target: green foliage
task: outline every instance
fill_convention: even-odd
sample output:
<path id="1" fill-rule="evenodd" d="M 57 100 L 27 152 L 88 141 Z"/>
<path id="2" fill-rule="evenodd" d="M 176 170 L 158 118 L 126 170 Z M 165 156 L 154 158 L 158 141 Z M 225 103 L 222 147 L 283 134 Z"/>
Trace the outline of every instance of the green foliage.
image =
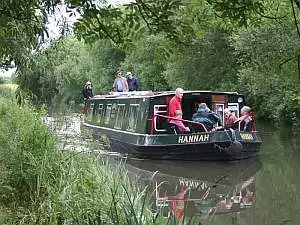
<path id="1" fill-rule="evenodd" d="M 70 0 L 65 2 L 71 15 L 74 9 L 83 14 L 74 27 L 76 35 L 92 45 L 88 46 L 71 38 L 62 38 L 52 44 L 45 50 L 31 51 L 35 45 L 37 34 L 42 34 L 43 28 L 47 14 L 52 12 L 60 1 L 42 1 L 38 3 L 32 0 L 27 4 L 23 1 L 14 9 L 15 1 L 5 2 L 0 10 L 14 8 L 1 16 L 2 20 L 0 24 L 4 29 L 1 34 L 4 40 L 13 40 L 11 44 L 3 47 L 2 59 L 9 57 L 16 58 L 20 90 L 28 89 L 37 103 L 50 105 L 54 102 L 60 108 L 70 102 L 78 103 L 82 101 L 82 88 L 87 79 L 92 80 L 94 95 L 112 90 L 112 84 L 117 70 L 131 71 L 137 74 L 143 90 L 168 90 L 181 86 L 187 89 L 235 90 L 246 93 L 255 109 L 259 111 L 259 115 L 277 121 L 283 116 L 296 123 L 298 115 L 299 77 L 298 64 L 300 52 L 294 18 L 298 19 L 299 0 L 293 0 L 295 15 L 291 11 L 291 1 L 255 0 L 197 1 L 193 0 L 185 1 L 172 0 L 164 1 L 155 1 L 141 0 L 117 7 L 110 6 L 103 1 L 96 2 L 85 0 Z M 29 93 L 18 91 L 20 102 Z M 16 24 L 21 27 L 14 33 L 12 24 Z M 26 21 L 25 12 L 29 14 L 30 20 Z M 278 106 L 273 113 L 274 104 Z M 20 38 L 24 32 L 24 39 Z M 284 100 L 281 104 L 278 99 Z"/>
<path id="2" fill-rule="evenodd" d="M 1 202 L 8 205 L 14 202 L 18 202 L 20 207 L 26 207 L 29 201 L 36 202 L 39 197 L 43 198 L 47 187 L 42 184 L 39 179 L 43 179 L 46 175 L 48 180 L 51 184 L 56 176 L 56 165 L 50 165 L 50 161 L 45 161 L 47 157 L 54 157 L 59 152 L 53 152 L 52 148 L 55 144 L 55 140 L 48 132 L 46 127 L 41 124 L 40 119 L 38 115 L 30 115 L 29 109 L 23 108 L 19 108 L 11 98 L 1 99 L 0 104 L 0 113 L 1 121 L 0 126 L 1 134 L 0 138 L 1 146 L 0 150 L 1 172 L 2 183 L 1 188 Z"/>
<path id="3" fill-rule="evenodd" d="M 26 67 L 20 67 L 18 75 L 18 82 L 22 90 L 29 90 L 32 94 L 33 98 L 38 105 L 46 104 L 50 107 L 53 103 L 56 108 L 61 109 L 67 104 L 73 101 L 77 104 L 81 102 L 83 98 L 82 94 L 83 86 L 87 80 L 92 80 L 94 93 L 97 94 L 112 90 L 113 80 L 122 60 L 124 59 L 125 55 L 123 51 L 114 47 L 107 41 L 99 41 L 92 46 L 88 46 L 72 37 L 60 39 L 43 51 L 33 54 L 28 62 Z"/>
<path id="4" fill-rule="evenodd" d="M 38 2 L 34 0 L 29 1 L 25 0 L 17 1 L 12 1 L 0 0 L 0 26 L 1 30 L 0 35 L 0 60 L 11 58 L 16 60 L 21 57 L 17 55 L 25 52 L 26 48 L 33 46 L 36 42 L 36 34 L 43 34 L 43 24 L 42 22 L 45 18 L 43 12 L 39 8 Z M 39 15 L 35 14 L 37 9 L 39 11 Z"/>
<path id="5" fill-rule="evenodd" d="M 122 62 L 125 57 L 125 52 L 122 50 L 113 46 L 109 41 L 105 40 L 100 40 L 89 48 L 89 59 L 91 62 L 91 68 L 90 77 L 92 81 L 93 85 L 93 90 L 95 94 L 102 94 L 109 91 L 113 91 L 113 82 Z"/>
<path id="6" fill-rule="evenodd" d="M 253 15 L 255 15 L 258 13 L 263 13 L 264 9 L 264 1 L 260 0 L 227 0 L 223 1 L 207 0 L 207 2 L 213 6 L 214 10 L 215 10 L 219 13 L 218 16 L 232 19 L 233 21 L 237 21 L 239 25 L 247 25 L 250 19 L 253 19 Z"/>
<path id="7" fill-rule="evenodd" d="M 165 61 L 168 54 L 167 50 L 168 48 L 168 43 L 162 35 L 158 36 L 150 35 L 136 43 L 136 48 L 126 56 L 124 63 L 122 65 L 122 69 L 125 71 L 131 71 L 136 74 L 141 86 L 142 90 L 150 90 L 157 91 L 168 90 L 168 85 L 166 80 L 163 75 Z"/>
<path id="8" fill-rule="evenodd" d="M 11 97 L 13 95 L 13 91 L 5 85 L 4 84 L 0 84 L 0 96 L 7 97 Z"/>
<path id="9" fill-rule="evenodd" d="M 18 82 L 23 89 L 27 89 L 31 91 L 35 97 L 37 103 L 51 103 L 54 97 L 59 98 L 61 103 L 64 103 L 71 99 L 74 99 L 78 100 L 79 96 L 81 97 L 81 87 L 84 83 L 86 74 L 80 66 L 81 64 L 88 67 L 88 62 L 84 57 L 84 49 L 80 43 L 71 39 L 65 40 L 61 39 L 44 51 L 32 56 L 30 61 L 26 68 L 20 68 L 18 79 Z M 75 88 L 77 87 L 77 94 L 73 92 L 69 93 L 68 91 Z M 79 52 L 83 50 L 83 53 Z"/>
<path id="10" fill-rule="evenodd" d="M 179 43 L 182 41 L 182 35 L 188 32 L 192 32 L 189 23 L 176 16 L 183 6 L 184 8 L 183 2 L 178 0 L 154 1 L 142 0 L 138 0 L 133 3 L 128 4 L 118 8 L 114 8 L 110 6 L 92 4 L 88 7 L 83 8 L 83 15 L 75 25 L 75 33 L 79 38 L 83 38 L 89 43 L 94 42 L 99 39 L 109 39 L 119 46 L 129 46 L 142 35 L 145 33 L 155 34 L 164 33 L 169 39 Z M 79 3 L 80 6 L 83 3 Z"/>
<path id="11" fill-rule="evenodd" d="M 261 116 L 268 119 L 277 121 L 293 123 L 295 116 L 299 114 L 299 107 L 293 103 L 293 96 L 298 95 L 299 89 L 299 82 L 297 68 L 297 57 L 294 56 L 299 53 L 298 38 L 296 32 L 291 24 L 285 24 L 262 28 L 256 31 L 252 30 L 242 30 L 237 34 L 232 37 L 232 43 L 235 49 L 235 54 L 237 55 L 242 66 L 239 72 L 239 89 L 248 95 L 249 103 L 254 106 Z"/>
<path id="12" fill-rule="evenodd" d="M 236 59 L 228 42 L 228 35 L 216 31 L 209 34 L 204 38 L 200 40 L 195 40 L 185 47 L 183 51 L 179 52 L 180 51 L 175 52 L 171 57 L 167 65 L 167 69 L 163 72 L 169 84 L 173 89 L 179 86 L 189 89 L 196 90 L 203 89 L 207 90 L 210 89 L 214 90 L 221 89 L 227 86 L 227 89 L 237 82 L 237 77 L 236 75 L 238 66 L 236 63 Z"/>

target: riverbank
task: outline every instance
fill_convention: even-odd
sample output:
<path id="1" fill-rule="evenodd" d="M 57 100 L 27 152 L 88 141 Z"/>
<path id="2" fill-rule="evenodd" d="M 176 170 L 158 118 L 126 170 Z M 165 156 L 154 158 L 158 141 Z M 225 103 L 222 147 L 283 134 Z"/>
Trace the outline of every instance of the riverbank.
<path id="1" fill-rule="evenodd" d="M 161 224 L 160 220 L 152 221 L 152 215 L 146 189 L 142 189 L 137 185 L 133 185 L 127 176 L 121 165 L 117 172 L 104 165 L 100 165 L 96 155 L 90 154 L 80 154 L 69 151 L 62 151 L 57 148 L 55 135 L 51 134 L 41 120 L 41 116 L 35 109 L 25 106 L 19 107 L 13 97 L 0 98 L 0 156 L 1 166 L 0 175 L 1 179 L 0 194 L 0 205 L 1 211 L 0 218 L 1 224 L 130 224 Z"/>

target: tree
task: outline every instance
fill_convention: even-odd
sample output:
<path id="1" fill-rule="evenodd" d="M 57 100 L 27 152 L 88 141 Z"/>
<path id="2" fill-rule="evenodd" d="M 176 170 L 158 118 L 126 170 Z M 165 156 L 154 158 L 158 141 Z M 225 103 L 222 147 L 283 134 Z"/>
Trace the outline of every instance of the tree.
<path id="1" fill-rule="evenodd" d="M 295 97 L 299 95 L 299 82 L 297 69 L 299 48 L 298 41 L 299 41 L 297 33 L 292 22 L 288 22 L 280 25 L 276 24 L 271 27 L 265 27 L 258 30 L 253 30 L 245 29 L 241 30 L 233 36 L 231 41 L 238 59 L 241 66 L 238 73 L 239 81 L 239 90 L 245 93 L 250 104 L 259 112 L 260 116 L 274 121 L 289 122 L 297 122 L 295 118 L 300 117 L 299 104 L 295 104 Z"/>
<path id="2" fill-rule="evenodd" d="M 226 88 L 227 90 L 233 87 L 233 86 L 237 81 L 237 75 L 238 64 L 236 63 L 236 59 L 233 53 L 233 49 L 230 45 L 228 35 L 221 32 L 216 31 L 210 33 L 200 40 L 195 40 L 181 50 L 174 52 L 169 60 L 164 74 L 170 86 L 174 88 L 180 86 L 189 89 L 197 90 L 201 89 L 208 90 L 212 89 L 214 90 Z"/>
<path id="3" fill-rule="evenodd" d="M 91 46 L 89 46 L 89 51 L 91 63 L 91 71 L 89 75 L 91 80 L 93 84 L 94 93 L 101 94 L 105 93 L 109 91 L 113 91 L 113 82 L 117 73 L 121 66 L 121 62 L 125 60 L 125 52 L 121 49 L 114 47 L 112 43 L 107 40 L 99 40 Z"/>
<path id="4" fill-rule="evenodd" d="M 142 90 L 146 90 L 159 91 L 168 90 L 169 88 L 168 84 L 163 74 L 168 53 L 166 51 L 169 47 L 168 41 L 161 35 L 153 36 L 155 35 L 151 35 L 139 40 L 136 44 L 136 48 L 126 56 L 124 63 L 122 63 L 122 70 L 126 71 L 130 71 L 137 75 Z"/>

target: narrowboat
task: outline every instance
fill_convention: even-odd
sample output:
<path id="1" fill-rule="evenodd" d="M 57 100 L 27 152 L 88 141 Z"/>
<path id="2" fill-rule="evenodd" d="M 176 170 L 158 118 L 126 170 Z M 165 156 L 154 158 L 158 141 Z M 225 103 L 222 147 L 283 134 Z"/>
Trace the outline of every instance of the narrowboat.
<path id="1" fill-rule="evenodd" d="M 183 116 L 182 120 L 186 126 L 192 126 L 198 128 L 189 133 L 181 134 L 170 131 L 167 116 L 168 103 L 175 94 L 175 92 L 164 92 L 138 91 L 136 92 L 115 92 L 105 95 L 97 95 L 87 101 L 85 118 L 82 124 L 84 127 L 92 130 L 94 136 L 101 139 L 104 136 L 108 137 L 111 150 L 118 152 L 132 158 L 153 159 L 198 160 L 235 160 L 248 158 L 257 155 L 262 142 L 258 131 L 256 131 L 254 125 L 251 131 L 245 132 L 238 129 L 221 129 L 212 131 L 208 131 L 203 124 L 191 121 L 192 115 L 197 109 L 199 103 L 206 103 L 213 111 L 219 115 L 220 121 L 219 127 L 223 125 L 224 121 L 224 109 L 229 108 L 238 118 L 240 115 L 240 110 L 245 104 L 244 96 L 235 92 L 193 91 L 185 91 L 181 101 Z"/>

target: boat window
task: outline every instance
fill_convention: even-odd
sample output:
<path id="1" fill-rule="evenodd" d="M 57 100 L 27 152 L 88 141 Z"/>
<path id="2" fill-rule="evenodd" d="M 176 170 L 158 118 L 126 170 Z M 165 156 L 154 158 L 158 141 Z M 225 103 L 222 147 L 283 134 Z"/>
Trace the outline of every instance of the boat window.
<path id="1" fill-rule="evenodd" d="M 138 116 L 138 110 L 139 104 L 130 104 L 128 112 L 128 123 L 127 130 L 131 131 L 135 131 L 136 129 L 137 122 Z"/>
<path id="2" fill-rule="evenodd" d="M 125 111 L 125 104 L 118 104 L 117 107 L 117 112 L 115 124 L 114 128 L 118 129 L 122 129 L 122 123 L 124 119 Z"/>
<path id="3" fill-rule="evenodd" d="M 164 124 L 168 123 L 166 118 L 159 117 L 155 117 L 154 122 L 154 130 L 157 132 L 166 132 L 166 129 L 164 129 Z M 154 114 L 158 114 L 162 115 L 167 116 L 167 105 L 154 105 Z"/>
<path id="4" fill-rule="evenodd" d="M 98 111 L 97 122 L 100 123 L 102 117 L 103 111 L 103 104 L 99 104 L 98 109 Z"/>
<path id="5" fill-rule="evenodd" d="M 115 104 L 112 104 L 110 118 L 110 120 L 114 120 L 116 117 L 117 107 L 117 103 L 113 103 Z"/>
<path id="6" fill-rule="evenodd" d="M 225 108 L 224 104 L 214 104 L 213 109 L 214 107 L 214 112 L 218 115 L 221 121 L 221 124 L 217 124 L 220 126 L 220 125 L 224 125 L 224 106 Z"/>
<path id="7" fill-rule="evenodd" d="M 91 103 L 89 109 L 89 113 L 88 111 L 89 115 L 88 118 L 91 122 L 93 116 L 94 110 L 94 103 Z"/>
<path id="8" fill-rule="evenodd" d="M 106 108 L 105 116 L 104 123 L 104 124 L 108 125 L 106 124 L 109 124 L 111 112 L 112 105 L 110 104 L 108 104 Z"/>
<path id="9" fill-rule="evenodd" d="M 228 103 L 228 108 L 238 119 L 239 117 L 239 104 L 237 103 Z"/>

